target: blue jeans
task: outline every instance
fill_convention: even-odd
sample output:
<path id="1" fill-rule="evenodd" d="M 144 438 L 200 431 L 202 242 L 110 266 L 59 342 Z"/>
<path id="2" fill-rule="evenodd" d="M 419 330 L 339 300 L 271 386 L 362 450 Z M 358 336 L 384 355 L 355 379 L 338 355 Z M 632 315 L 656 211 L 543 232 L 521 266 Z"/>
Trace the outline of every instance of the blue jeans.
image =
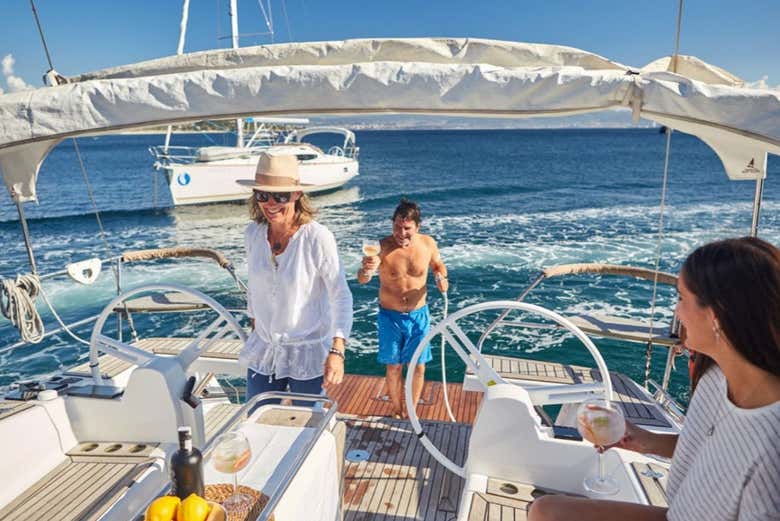
<path id="1" fill-rule="evenodd" d="M 298 380 L 291 378 L 282 378 L 278 379 L 273 376 L 258 373 L 248 368 L 247 375 L 247 386 L 246 397 L 247 401 L 253 397 L 264 392 L 275 391 L 300 393 L 320 395 L 322 392 L 323 375 L 309 380 Z M 258 407 L 268 404 L 278 404 L 282 401 L 278 399 L 262 400 L 255 405 L 249 413 L 250 414 Z M 301 406 L 312 406 L 315 402 L 298 400 L 294 400 L 292 405 Z"/>

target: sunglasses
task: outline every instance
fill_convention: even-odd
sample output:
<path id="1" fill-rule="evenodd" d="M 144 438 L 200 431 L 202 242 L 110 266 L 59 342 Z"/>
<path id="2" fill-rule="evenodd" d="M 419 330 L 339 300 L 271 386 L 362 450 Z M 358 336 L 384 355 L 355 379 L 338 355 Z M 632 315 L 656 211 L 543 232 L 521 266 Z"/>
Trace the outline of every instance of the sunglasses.
<path id="1" fill-rule="evenodd" d="M 273 193 L 262 191 L 254 191 L 254 197 L 257 202 L 262 203 L 267 203 L 272 197 L 275 202 L 279 204 L 283 204 L 288 203 L 291 199 L 292 192 L 283 192 Z"/>

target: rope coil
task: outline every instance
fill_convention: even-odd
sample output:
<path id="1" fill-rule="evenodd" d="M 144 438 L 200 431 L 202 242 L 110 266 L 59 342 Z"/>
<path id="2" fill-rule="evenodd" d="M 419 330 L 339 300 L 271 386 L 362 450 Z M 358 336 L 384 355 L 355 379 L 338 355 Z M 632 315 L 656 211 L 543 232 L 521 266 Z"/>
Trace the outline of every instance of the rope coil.
<path id="1" fill-rule="evenodd" d="M 35 305 L 35 300 L 41 291 L 40 281 L 37 275 L 29 275 L 17 275 L 15 280 L 6 280 L 0 279 L 0 312 L 19 330 L 22 340 L 33 344 L 38 343 L 44 338 L 44 325 Z"/>

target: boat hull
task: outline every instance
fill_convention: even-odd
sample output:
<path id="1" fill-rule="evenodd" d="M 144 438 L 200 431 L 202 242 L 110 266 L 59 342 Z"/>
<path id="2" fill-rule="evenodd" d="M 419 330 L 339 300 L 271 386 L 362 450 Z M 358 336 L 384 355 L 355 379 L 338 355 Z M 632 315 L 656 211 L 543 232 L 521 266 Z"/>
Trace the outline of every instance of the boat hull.
<path id="1" fill-rule="evenodd" d="M 173 202 L 175 206 L 219 202 L 239 201 L 246 199 L 252 190 L 239 185 L 235 182 L 240 179 L 253 179 L 258 158 L 251 156 L 243 158 L 209 162 L 185 164 L 171 164 L 163 168 L 166 172 Z M 352 158 L 345 157 L 333 158 L 321 158 L 310 161 L 300 161 L 300 172 L 301 183 L 317 185 L 313 193 L 336 189 L 342 186 L 358 174 L 358 161 Z"/>

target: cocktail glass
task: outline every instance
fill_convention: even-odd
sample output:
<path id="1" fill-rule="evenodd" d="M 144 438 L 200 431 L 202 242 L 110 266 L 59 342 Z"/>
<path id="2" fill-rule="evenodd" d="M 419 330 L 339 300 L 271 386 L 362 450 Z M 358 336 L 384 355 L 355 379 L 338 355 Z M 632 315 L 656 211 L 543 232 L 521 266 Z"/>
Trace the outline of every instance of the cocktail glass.
<path id="1" fill-rule="evenodd" d="M 625 434 L 625 419 L 619 408 L 607 400 L 601 399 L 591 399 L 582 403 L 577 412 L 577 428 L 583 438 L 602 449 L 598 454 L 598 474 L 594 476 L 587 476 L 582 483 L 586 491 L 601 495 L 615 495 L 619 490 L 619 485 L 615 479 L 610 476 L 606 476 L 604 470 L 604 458 L 602 451 L 619 442 Z"/>
<path id="2" fill-rule="evenodd" d="M 238 431 L 233 431 L 222 435 L 217 439 L 211 459 L 214 467 L 218 472 L 233 475 L 233 494 L 223 501 L 222 505 L 228 512 L 246 509 L 254 499 L 250 496 L 238 492 L 237 473 L 248 465 L 251 458 L 251 447 L 245 435 Z"/>

